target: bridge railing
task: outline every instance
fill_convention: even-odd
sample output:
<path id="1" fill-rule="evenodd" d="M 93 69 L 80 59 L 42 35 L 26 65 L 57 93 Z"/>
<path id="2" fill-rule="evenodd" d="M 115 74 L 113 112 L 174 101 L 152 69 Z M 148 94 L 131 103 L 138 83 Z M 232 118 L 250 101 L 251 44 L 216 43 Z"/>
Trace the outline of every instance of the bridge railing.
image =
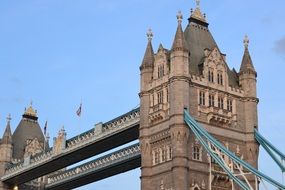
<path id="1" fill-rule="evenodd" d="M 136 144 L 131 146 L 107 155 L 84 164 L 76 167 L 59 173 L 48 177 L 48 181 L 47 186 L 51 186 L 55 184 L 61 183 L 66 180 L 69 180 L 76 177 L 90 172 L 94 172 L 103 168 L 110 165 L 118 163 L 127 159 L 135 157 L 140 155 L 140 149 L 139 144 Z"/>
<path id="2" fill-rule="evenodd" d="M 99 129 L 94 128 L 90 130 L 72 138 L 66 141 L 66 148 L 59 153 L 54 152 L 52 148 L 47 151 L 37 155 L 33 157 L 27 157 L 26 159 L 12 165 L 11 165 L 6 169 L 5 174 L 1 179 L 4 180 L 16 175 L 21 172 L 45 163 L 52 159 L 52 158 L 60 156 L 60 155 L 69 153 L 73 151 L 81 148 L 96 141 L 102 140 L 106 137 L 122 130 L 139 122 L 140 116 L 139 108 L 131 111 L 106 123 L 101 126 L 98 126 Z"/>

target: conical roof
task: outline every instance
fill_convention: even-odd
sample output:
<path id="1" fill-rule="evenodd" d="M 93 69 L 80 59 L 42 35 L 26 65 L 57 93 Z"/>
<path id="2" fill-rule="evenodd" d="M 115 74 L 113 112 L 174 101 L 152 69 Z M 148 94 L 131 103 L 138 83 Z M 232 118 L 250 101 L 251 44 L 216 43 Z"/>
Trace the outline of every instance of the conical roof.
<path id="1" fill-rule="evenodd" d="M 182 12 L 178 12 L 177 17 L 178 21 L 178 25 L 177 29 L 173 43 L 172 47 L 172 51 L 181 50 L 185 51 L 189 51 L 187 43 L 185 39 L 185 38 L 182 27 L 181 23 L 183 18 L 182 14 L 180 13 Z"/>
<path id="2" fill-rule="evenodd" d="M 146 49 L 142 63 L 140 67 L 140 69 L 141 69 L 145 68 L 150 67 L 152 68 L 154 63 L 154 52 L 153 50 L 152 41 L 153 34 L 150 28 L 147 34 L 148 40 L 148 41 Z"/>
<path id="3" fill-rule="evenodd" d="M 187 44 L 189 48 L 190 54 L 189 60 L 190 66 L 189 68 L 191 73 L 198 75 L 201 75 L 203 64 L 205 57 L 205 52 L 204 54 L 205 49 L 212 50 L 215 48 L 219 48 L 212 35 L 208 27 L 209 24 L 208 24 L 206 20 L 205 15 L 202 14 L 200 9 L 198 6 L 192 13 L 189 19 L 188 18 L 189 22 L 184 32 L 185 37 Z M 228 68 L 227 69 L 227 70 L 229 78 L 229 85 L 232 86 L 238 86 L 238 79 L 234 73 Z"/>
<path id="4" fill-rule="evenodd" d="M 240 73 L 247 72 L 251 72 L 256 74 L 256 72 L 250 55 L 248 48 L 249 40 L 247 36 L 245 36 L 244 42 L 245 48 L 243 57 L 240 69 Z"/>
<path id="5" fill-rule="evenodd" d="M 7 125 L 4 132 L 1 142 L 3 144 L 12 144 L 12 135 L 11 131 L 10 122 L 11 119 L 10 114 L 7 118 Z"/>
<path id="6" fill-rule="evenodd" d="M 40 144 L 44 145 L 44 141 L 45 139 L 42 131 L 38 122 L 38 118 L 36 114 L 36 112 L 31 106 L 27 109 L 26 109 L 24 114 L 23 115 L 22 119 L 14 132 L 12 137 L 13 143 L 13 158 L 21 159 L 24 157 L 25 149 L 26 144 L 27 146 L 27 141 L 37 138 Z"/>

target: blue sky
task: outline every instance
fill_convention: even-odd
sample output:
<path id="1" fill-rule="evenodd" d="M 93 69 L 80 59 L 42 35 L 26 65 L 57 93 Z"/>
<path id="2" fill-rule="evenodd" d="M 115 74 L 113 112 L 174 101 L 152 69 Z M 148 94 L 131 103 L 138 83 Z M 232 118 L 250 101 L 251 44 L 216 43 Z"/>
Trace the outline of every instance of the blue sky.
<path id="1" fill-rule="evenodd" d="M 2 133 L 6 124 L 6 117 L 10 112 L 12 116 L 12 130 L 18 125 L 25 108 L 29 106 L 31 99 L 38 112 L 41 127 L 48 119 L 48 130 L 51 137 L 55 137 L 57 132 L 64 124 L 69 138 L 89 129 L 96 123 L 102 121 L 107 121 L 137 106 L 139 102 L 138 94 L 139 90 L 139 69 L 146 45 L 146 31 L 151 26 L 154 33 L 153 45 L 156 51 L 160 42 L 167 48 L 171 47 L 177 25 L 176 16 L 177 11 L 181 10 L 184 14 L 183 26 L 186 27 L 191 8 L 195 8 L 195 2 L 191 0 L 95 0 L 1 0 L 0 5 L 0 82 L 1 86 L 0 101 L 0 133 Z M 260 131 L 278 147 L 284 152 L 285 116 L 284 106 L 285 88 L 284 82 L 285 40 L 284 12 L 285 2 L 281 0 L 270 1 L 260 0 L 222 0 L 210 1 L 202 0 L 201 5 L 202 11 L 206 13 L 210 29 L 222 52 L 227 54 L 227 60 L 229 67 L 239 69 L 243 52 L 243 45 L 242 40 L 246 33 L 250 39 L 250 51 L 256 69 L 258 73 L 259 125 Z M 78 189 L 139 189 L 139 170 L 134 170 L 124 174 Z M 260 161 L 260 169 L 279 180 L 281 175 L 277 168 L 262 150 Z M 82 99 L 83 106 L 82 117 L 79 121 L 75 113 Z"/>

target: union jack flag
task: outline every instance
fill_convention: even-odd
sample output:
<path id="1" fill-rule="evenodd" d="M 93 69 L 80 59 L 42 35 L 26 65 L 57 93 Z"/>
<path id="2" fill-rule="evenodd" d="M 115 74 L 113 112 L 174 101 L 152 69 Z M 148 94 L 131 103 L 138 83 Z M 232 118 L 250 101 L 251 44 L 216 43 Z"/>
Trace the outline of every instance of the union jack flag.
<path id="1" fill-rule="evenodd" d="M 77 116 L 80 117 L 81 115 L 82 107 L 82 103 L 81 103 L 77 111 L 76 112 Z"/>

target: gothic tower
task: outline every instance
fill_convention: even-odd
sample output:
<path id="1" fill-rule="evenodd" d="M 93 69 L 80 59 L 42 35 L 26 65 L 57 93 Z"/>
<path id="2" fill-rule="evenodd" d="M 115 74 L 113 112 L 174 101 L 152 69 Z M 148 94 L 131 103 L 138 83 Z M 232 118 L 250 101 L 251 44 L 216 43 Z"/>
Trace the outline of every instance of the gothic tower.
<path id="1" fill-rule="evenodd" d="M 22 161 L 26 158 L 36 154 L 45 150 L 44 146 L 48 147 L 48 143 L 45 142 L 45 138 L 37 120 L 38 120 L 37 113 L 33 108 L 31 104 L 25 111 L 21 120 L 19 124 L 12 135 L 10 124 L 11 116 L 7 117 L 7 125 L 2 138 L 0 142 L 0 177 L 3 176 L 8 165 L 12 163 L 17 163 L 18 161 Z M 40 178 L 32 182 L 20 185 L 18 188 L 22 190 L 29 190 L 38 189 L 42 179 Z M 0 190 L 7 190 L 12 188 L 0 182 Z"/>
<path id="2" fill-rule="evenodd" d="M 210 189 L 221 190 L 232 189 L 232 184 L 227 175 L 222 172 L 221 168 L 210 159 L 192 132 L 185 124 L 183 118 L 183 111 L 186 107 L 192 116 L 206 129 L 226 147 L 244 160 L 257 167 L 258 151 L 258 145 L 254 138 L 254 129 L 257 125 L 257 106 L 258 100 L 256 96 L 256 73 L 248 49 L 248 37 L 244 39 L 245 50 L 239 73 L 227 66 L 226 55 L 221 52 L 210 31 L 205 16 L 201 11 L 199 0 L 196 7 L 191 13 L 188 24 L 185 30 L 182 29 L 182 13 L 177 14 L 178 25 L 171 50 L 169 50 L 160 45 L 156 53 L 153 52 L 152 41 L 153 35 L 151 31 L 147 32 L 148 42 L 145 54 L 140 68 L 141 74 L 141 85 L 140 98 L 141 102 L 140 113 L 140 141 L 142 154 L 141 177 L 141 190 L 148 190 L 197 190 Z M 254 186 L 254 179 L 249 178 L 250 183 Z M 225 158 L 227 164 L 231 164 L 228 158 Z"/>
<path id="3" fill-rule="evenodd" d="M 7 118 L 7 125 L 4 132 L 3 136 L 0 142 L 0 177 L 4 175 L 5 169 L 11 161 L 12 159 L 12 152 L 13 148 L 12 141 L 12 136 L 10 124 L 11 116 L 10 118 L 10 114 Z M 0 183 L 0 190 L 4 190 L 8 188 L 6 185 L 1 182 Z"/>

